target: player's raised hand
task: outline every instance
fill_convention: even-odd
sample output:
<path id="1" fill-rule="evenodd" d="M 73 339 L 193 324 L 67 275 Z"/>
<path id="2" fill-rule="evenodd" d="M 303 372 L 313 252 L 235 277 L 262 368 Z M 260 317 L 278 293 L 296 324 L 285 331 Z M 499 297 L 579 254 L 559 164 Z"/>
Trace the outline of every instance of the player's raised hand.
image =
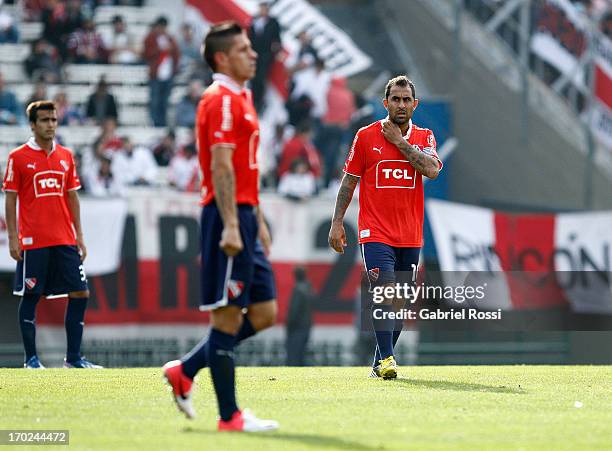
<path id="1" fill-rule="evenodd" d="M 222 250 L 224 251 L 227 256 L 234 256 L 240 253 L 243 249 L 243 243 L 240 234 L 239 225 L 229 226 L 224 227 L 219 245 Z"/>
<path id="2" fill-rule="evenodd" d="M 404 140 L 400 127 L 398 125 L 387 119 L 382 122 L 382 132 L 384 137 L 390 142 L 395 145 L 399 147 L 399 146 Z"/>
<path id="3" fill-rule="evenodd" d="M 328 242 L 331 248 L 335 250 L 338 253 L 344 253 L 344 249 L 347 245 L 345 229 L 342 223 L 332 222 L 328 238 Z"/>
<path id="4" fill-rule="evenodd" d="M 18 237 L 12 237 L 14 238 L 9 238 L 9 246 L 10 254 L 13 259 L 17 261 L 21 261 L 22 259 L 22 251 Z"/>

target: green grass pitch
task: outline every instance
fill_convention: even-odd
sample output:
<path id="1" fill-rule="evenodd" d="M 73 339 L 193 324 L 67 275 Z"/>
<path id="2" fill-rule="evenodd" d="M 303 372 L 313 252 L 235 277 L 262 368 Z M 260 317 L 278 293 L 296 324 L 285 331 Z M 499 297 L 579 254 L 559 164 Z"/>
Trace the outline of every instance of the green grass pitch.
<path id="1" fill-rule="evenodd" d="M 367 378 L 368 369 L 319 367 L 301 368 L 238 368 L 238 399 L 241 406 L 250 408 L 261 417 L 280 420 L 281 428 L 278 432 L 253 435 L 215 432 L 217 410 L 208 371 L 201 372 L 194 395 L 198 418 L 192 422 L 179 415 L 157 368 L 135 369 L 75 370 L 51 369 L 43 371 L 0 368 L 0 429 L 70 429 L 70 446 L 48 449 L 95 450 L 268 450 L 356 450 L 459 449 L 612 449 L 612 366 L 460 366 L 424 367 L 401 367 L 398 380 L 388 381 Z M 18 450 L 42 448 L 19 446 Z"/>

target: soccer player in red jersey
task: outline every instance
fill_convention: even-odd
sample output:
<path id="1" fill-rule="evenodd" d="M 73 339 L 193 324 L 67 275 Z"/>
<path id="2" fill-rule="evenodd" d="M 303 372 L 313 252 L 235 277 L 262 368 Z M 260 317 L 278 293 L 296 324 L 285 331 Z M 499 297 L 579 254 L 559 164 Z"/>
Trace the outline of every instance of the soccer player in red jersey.
<path id="1" fill-rule="evenodd" d="M 248 409 L 239 410 L 235 394 L 235 379 L 234 348 L 239 342 L 272 325 L 276 315 L 276 293 L 271 266 L 265 254 L 271 243 L 270 236 L 259 206 L 259 177 L 257 161 L 257 150 L 259 139 L 259 123 L 250 92 L 244 85 L 254 76 L 257 56 L 244 30 L 233 21 L 212 26 L 204 40 L 204 58 L 214 72 L 212 85 L 205 90 L 198 107 L 196 119 L 196 131 L 202 175 L 202 259 L 201 274 L 202 310 L 211 310 L 211 330 L 209 336 L 180 360 L 169 362 L 164 366 L 164 375 L 171 386 L 177 406 L 189 419 L 196 416 L 191 401 L 193 379 L 201 368 L 209 367 L 218 402 L 220 417 L 217 428 L 221 431 L 257 432 L 278 429 L 277 421 L 258 419 Z"/>
<path id="2" fill-rule="evenodd" d="M 393 285 L 397 282 L 395 276 L 416 271 L 421 246 L 424 213 L 423 176 L 434 180 L 443 166 L 436 153 L 436 141 L 431 130 L 418 127 L 412 123 L 412 115 L 418 104 L 414 85 L 406 76 L 398 76 L 387 83 L 383 103 L 388 112 L 388 117 L 362 128 L 357 132 L 344 167 L 344 175 L 338 193 L 329 236 L 329 245 L 339 254 L 347 244 L 343 220 L 358 182 L 360 183 L 358 228 L 360 245 L 366 273 L 371 287 Z M 372 317 L 377 344 L 371 376 L 388 379 L 397 377 L 397 367 L 392 350 L 400 335 L 403 322 L 390 320 L 379 313 L 382 319 Z M 375 306 L 379 311 L 388 312 L 398 307 L 387 302 Z"/>
<path id="3" fill-rule="evenodd" d="M 102 368 L 84 359 L 80 354 L 85 312 L 89 295 L 87 281 L 82 263 L 87 254 L 80 222 L 80 207 L 77 191 L 81 187 L 71 151 L 54 141 L 57 125 L 57 108 L 52 101 L 38 101 L 30 104 L 26 109 L 33 136 L 23 145 L 12 151 L 9 155 L 3 186 L 5 194 L 5 210 L 9 239 L 10 256 L 17 261 L 14 294 L 22 297 L 19 307 L 19 322 L 25 349 L 25 368 L 44 369 L 37 355 L 35 340 L 35 310 L 40 297 L 69 297 L 65 319 L 67 350 L 64 368 Z M 17 199 L 19 199 L 19 216 L 17 220 Z"/>

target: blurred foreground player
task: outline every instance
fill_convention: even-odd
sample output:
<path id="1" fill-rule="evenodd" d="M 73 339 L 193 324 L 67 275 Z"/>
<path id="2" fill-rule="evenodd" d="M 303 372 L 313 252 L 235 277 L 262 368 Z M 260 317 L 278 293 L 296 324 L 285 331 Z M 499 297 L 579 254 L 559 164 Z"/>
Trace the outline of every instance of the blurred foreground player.
<path id="1" fill-rule="evenodd" d="M 35 340 L 35 310 L 40 297 L 69 297 L 65 318 L 67 349 L 64 368 L 102 368 L 84 359 L 80 354 L 85 312 L 89 295 L 87 281 L 82 263 L 87 254 L 80 222 L 80 207 L 77 191 L 81 187 L 71 151 L 53 141 L 58 126 L 56 105 L 50 101 L 37 101 L 27 106 L 27 114 L 33 135 L 25 144 L 12 151 L 9 155 L 3 186 L 5 194 L 5 212 L 9 238 L 10 255 L 17 261 L 14 294 L 22 297 L 19 307 L 19 322 L 25 350 L 25 368 L 44 369 L 37 355 Z M 17 199 L 19 199 L 19 219 L 17 222 Z"/>
<path id="2" fill-rule="evenodd" d="M 264 253 L 270 246 L 270 236 L 259 207 L 257 153 L 259 126 L 250 91 L 244 85 L 255 75 L 256 55 L 247 36 L 240 26 L 230 21 L 211 27 L 204 41 L 204 58 L 214 72 L 212 85 L 204 92 L 197 110 L 196 127 L 202 176 L 202 262 L 201 279 L 203 310 L 211 310 L 211 330 L 209 336 L 180 360 L 169 362 L 164 367 L 164 375 L 171 386 L 178 408 L 189 418 L 196 416 L 191 401 L 193 379 L 200 368 L 209 367 L 218 402 L 220 417 L 217 428 L 221 431 L 255 432 L 278 429 L 277 421 L 257 419 L 248 409 L 240 410 L 236 403 L 234 349 L 239 342 L 272 325 L 276 315 L 276 294 L 271 266 Z"/>
<path id="3" fill-rule="evenodd" d="M 356 186 L 360 181 L 358 230 L 362 256 L 370 287 L 393 285 L 397 282 L 407 282 L 417 267 L 422 240 L 424 205 L 422 175 L 434 180 L 443 166 L 436 153 L 436 142 L 432 131 L 414 125 L 411 119 L 418 102 L 413 84 L 405 75 L 390 79 L 386 87 L 383 103 L 388 112 L 388 117 L 362 128 L 356 134 L 344 168 L 344 175 L 338 193 L 329 236 L 329 245 L 339 254 L 347 244 L 343 220 Z M 394 358 L 393 349 L 400 335 L 403 322 L 386 319 L 377 319 L 372 318 L 377 343 L 371 376 L 389 379 L 397 377 L 397 365 Z M 386 313 L 404 307 L 392 299 L 373 306 Z"/>

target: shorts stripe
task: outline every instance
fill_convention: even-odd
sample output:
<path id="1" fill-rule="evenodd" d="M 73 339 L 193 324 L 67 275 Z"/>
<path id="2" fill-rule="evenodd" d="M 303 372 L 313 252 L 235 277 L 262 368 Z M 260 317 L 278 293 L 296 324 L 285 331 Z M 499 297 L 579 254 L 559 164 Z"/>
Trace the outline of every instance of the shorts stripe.
<path id="1" fill-rule="evenodd" d="M 228 305 L 228 286 L 232 271 L 234 257 L 228 257 L 227 262 L 226 271 L 224 280 L 223 293 L 223 298 L 211 304 L 206 304 L 200 305 L 199 310 L 202 311 L 208 311 L 216 309 Z"/>
<path id="2" fill-rule="evenodd" d="M 25 285 L 26 265 L 26 260 L 27 250 L 24 250 L 23 253 L 22 277 L 21 281 L 22 285 L 22 289 L 18 292 L 13 290 L 13 294 L 19 296 L 23 296 L 25 293 Z"/>

